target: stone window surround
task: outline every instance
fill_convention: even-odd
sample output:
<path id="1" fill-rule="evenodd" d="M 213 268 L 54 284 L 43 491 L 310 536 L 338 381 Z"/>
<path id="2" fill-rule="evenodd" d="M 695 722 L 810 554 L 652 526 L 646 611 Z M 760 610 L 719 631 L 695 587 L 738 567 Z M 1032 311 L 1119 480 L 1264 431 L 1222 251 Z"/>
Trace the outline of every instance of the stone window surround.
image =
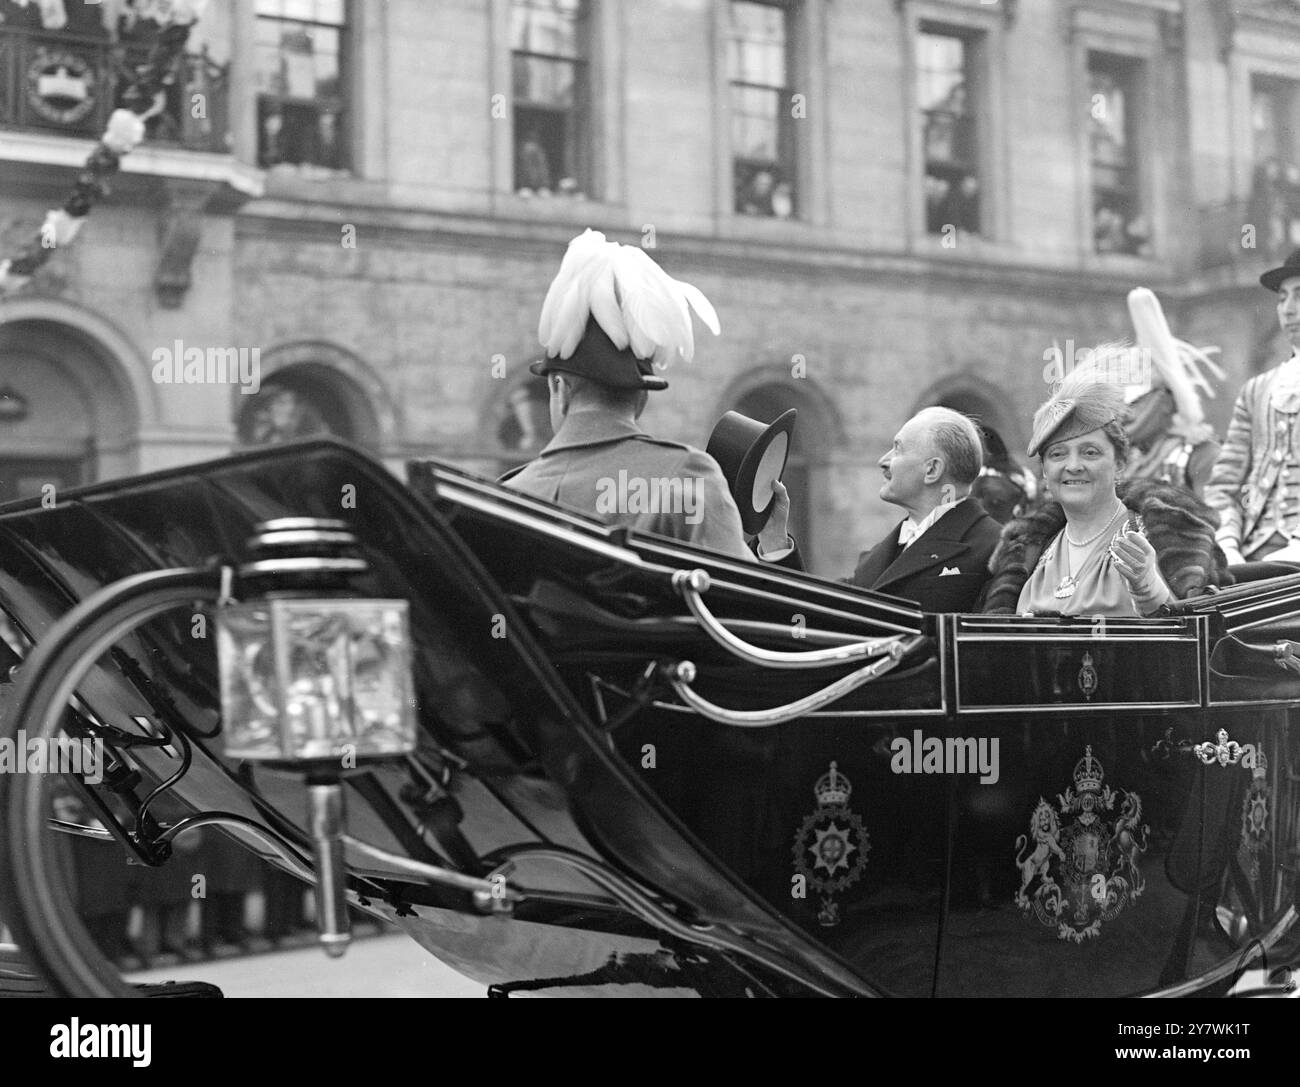
<path id="1" fill-rule="evenodd" d="M 517 196 L 514 183 L 515 143 L 513 102 L 509 102 L 504 117 L 491 119 L 491 183 L 494 213 L 517 218 L 538 218 L 586 225 L 598 221 L 619 221 L 626 198 L 625 167 L 625 140 L 622 105 L 625 95 L 623 54 L 625 27 L 622 0 L 588 0 L 590 32 L 586 60 L 590 112 L 589 123 L 590 173 L 582 200 L 556 195 L 545 198 Z M 512 59 L 510 43 L 511 0 L 489 0 L 492 89 L 512 87 Z"/>
<path id="2" fill-rule="evenodd" d="M 383 56 L 373 55 L 384 48 L 383 22 L 387 5 L 368 4 L 354 0 L 345 0 L 344 43 L 340 64 L 343 85 L 349 88 L 342 107 L 349 120 L 343 126 L 343 160 L 349 164 L 352 177 L 362 178 L 380 173 L 384 154 L 382 136 L 375 126 L 367 123 L 377 111 L 383 111 Z M 229 114 L 233 153 L 241 163 L 256 164 L 258 160 L 258 94 L 256 86 L 256 0 L 230 0 L 231 42 Z"/>
<path id="3" fill-rule="evenodd" d="M 1251 193 L 1254 166 L 1251 121 L 1252 80 L 1258 76 L 1278 78 L 1300 84 L 1300 23 L 1265 22 L 1262 18 L 1245 17 L 1234 26 L 1226 55 L 1228 71 L 1229 113 L 1231 126 L 1232 186 L 1236 196 L 1245 197 Z"/>
<path id="4" fill-rule="evenodd" d="M 731 138 L 731 89 L 728 59 L 730 0 L 713 0 L 714 112 L 714 217 L 719 237 L 740 240 L 806 242 L 831 222 L 826 171 L 828 106 L 826 84 L 827 33 L 825 8 L 829 0 L 788 0 L 782 6 L 787 8 L 788 57 L 787 88 L 790 94 L 803 94 L 806 113 L 794 126 L 795 217 L 785 219 L 747 215 L 736 211 Z"/>
<path id="5" fill-rule="evenodd" d="M 1064 32 L 1071 50 L 1071 102 L 1079 105 L 1074 120 L 1077 188 L 1076 217 L 1083 266 L 1090 270 L 1144 270 L 1167 257 L 1169 232 L 1168 196 L 1165 186 L 1156 182 L 1167 173 L 1170 150 L 1156 146 L 1164 137 L 1154 118 L 1162 115 L 1158 90 L 1173 8 L 1166 0 L 1078 0 L 1065 12 L 1068 22 Z M 1137 156 L 1139 197 L 1150 228 L 1150 255 L 1145 257 L 1119 253 L 1097 253 L 1093 240 L 1094 220 L 1089 127 L 1083 122 L 1090 96 L 1089 56 L 1092 52 L 1136 62 L 1135 91 L 1130 108 L 1136 108 L 1134 143 L 1145 150 Z"/>
<path id="6" fill-rule="evenodd" d="M 1005 145 L 1007 112 L 1002 74 L 1005 69 L 1005 37 L 1011 14 L 999 4 L 983 4 L 968 0 L 896 0 L 900 14 L 903 67 L 902 89 L 907 149 L 905 183 L 906 226 L 909 250 L 925 254 L 973 258 L 987 256 L 989 249 L 1009 239 L 1010 183 Z M 916 44 L 922 30 L 953 31 L 968 39 L 972 46 L 968 63 L 977 68 L 980 82 L 971 101 L 973 111 L 983 122 L 977 130 L 980 189 L 980 235 L 959 235 L 957 246 L 945 245 L 942 235 L 929 235 L 926 229 L 924 133 L 917 91 Z"/>

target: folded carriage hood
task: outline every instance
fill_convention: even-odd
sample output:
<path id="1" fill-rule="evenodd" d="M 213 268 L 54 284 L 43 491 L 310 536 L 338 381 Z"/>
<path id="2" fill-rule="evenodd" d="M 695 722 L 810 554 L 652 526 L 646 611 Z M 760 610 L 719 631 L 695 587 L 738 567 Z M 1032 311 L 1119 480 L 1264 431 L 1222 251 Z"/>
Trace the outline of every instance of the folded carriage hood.
<path id="1" fill-rule="evenodd" d="M 810 577 L 738 565 L 668 541 L 640 540 L 438 464 L 414 465 L 410 489 L 361 451 L 329 438 L 263 449 L 210 462 L 84 487 L 58 495 L 51 509 L 36 498 L 0 506 L 0 606 L 34 640 L 64 611 L 102 586 L 139 571 L 219 563 L 235 566 L 251 557 L 247 542 L 258 522 L 287 515 L 348 521 L 371 568 L 357 588 L 365 594 L 410 600 L 420 721 L 438 744 L 459 754 L 479 781 L 502 782 L 541 771 L 563 791 L 576 824 L 604 861 L 678 904 L 683 916 L 697 923 L 723 925 L 801 962 L 822 992 L 866 993 L 871 989 L 855 971 L 772 909 L 714 858 L 617 757 L 572 692 L 563 684 L 523 603 L 528 588 L 553 580 L 572 583 L 577 570 L 588 570 L 597 580 L 612 568 L 631 569 L 664 584 L 674 568 L 699 565 L 738 588 L 755 607 L 788 617 L 792 603 L 805 609 L 817 626 L 860 637 L 923 632 L 927 619 L 905 602 L 835 587 Z M 211 704 L 207 722 L 196 724 L 196 736 L 210 738 L 218 726 L 213 646 L 180 637 L 170 640 L 156 666 L 194 705 Z M 493 625 L 503 620 L 512 636 L 493 637 Z M 685 613 L 660 601 L 655 614 Z"/>

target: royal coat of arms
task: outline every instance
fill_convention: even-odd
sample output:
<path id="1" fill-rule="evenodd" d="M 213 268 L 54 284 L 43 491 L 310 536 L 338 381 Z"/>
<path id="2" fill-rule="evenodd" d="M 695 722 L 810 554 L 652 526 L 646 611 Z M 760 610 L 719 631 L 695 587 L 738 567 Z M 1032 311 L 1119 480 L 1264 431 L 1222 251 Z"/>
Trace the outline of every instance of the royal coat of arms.
<path id="1" fill-rule="evenodd" d="M 795 872 L 823 897 L 817 918 L 821 925 L 829 927 L 840 923 L 839 905 L 832 897 L 847 888 L 862 875 L 870 848 L 869 837 L 859 816 L 847 807 L 853 789 L 848 778 L 837 770 L 837 763 L 831 761 L 828 773 L 817 781 L 814 792 L 819 807 L 805 818 L 796 833 L 793 849 Z"/>
<path id="2" fill-rule="evenodd" d="M 1045 926 L 1057 928 L 1058 937 L 1079 943 L 1099 935 L 1103 921 L 1111 920 L 1140 897 L 1146 885 L 1138 866 L 1138 855 L 1146 850 L 1148 826 L 1142 822 L 1143 811 L 1139 794 L 1103 785 L 1104 771 L 1089 745 L 1073 771 L 1073 785 L 1057 797 L 1055 808 L 1041 797 L 1029 821 L 1029 833 L 1016 838 L 1017 862 L 1021 878 L 1014 902 Z"/>

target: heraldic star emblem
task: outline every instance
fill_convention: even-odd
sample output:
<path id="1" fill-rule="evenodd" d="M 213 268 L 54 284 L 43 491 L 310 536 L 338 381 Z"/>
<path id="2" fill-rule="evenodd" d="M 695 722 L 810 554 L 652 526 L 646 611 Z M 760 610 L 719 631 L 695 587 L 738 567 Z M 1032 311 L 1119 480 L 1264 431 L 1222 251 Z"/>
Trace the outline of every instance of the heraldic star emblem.
<path id="1" fill-rule="evenodd" d="M 804 819 L 796 834 L 793 849 L 795 870 L 823 897 L 818 916 L 819 924 L 829 927 L 840 923 L 839 906 L 832 896 L 845 889 L 860 877 L 867 863 L 866 855 L 870 848 L 869 838 L 861 819 L 847 807 L 852 790 L 850 780 L 838 771 L 836 762 L 831 762 L 828 773 L 819 779 L 813 789 L 819 808 Z"/>
<path id="2" fill-rule="evenodd" d="M 1140 795 L 1103 784 L 1104 770 L 1088 745 L 1073 772 L 1074 785 L 1058 796 L 1055 808 L 1041 797 L 1029 821 L 1029 833 L 1016 838 L 1017 862 L 1021 878 L 1015 901 L 1021 910 L 1046 926 L 1055 927 L 1059 938 L 1079 943 L 1099 935 L 1103 921 L 1112 920 L 1141 895 L 1146 886 L 1138 866 L 1138 855 L 1146 850 L 1148 826 L 1143 823 Z"/>

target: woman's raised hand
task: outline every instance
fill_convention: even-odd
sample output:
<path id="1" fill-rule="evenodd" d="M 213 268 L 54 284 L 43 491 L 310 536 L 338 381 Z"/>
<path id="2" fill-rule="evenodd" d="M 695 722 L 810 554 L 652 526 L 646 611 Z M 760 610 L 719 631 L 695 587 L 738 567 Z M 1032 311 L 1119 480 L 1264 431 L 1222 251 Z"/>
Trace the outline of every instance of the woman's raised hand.
<path id="1" fill-rule="evenodd" d="M 1139 531 L 1127 529 L 1112 542 L 1110 553 L 1116 569 L 1124 580 L 1142 615 L 1150 615 L 1174 599 L 1174 595 L 1165 582 L 1159 570 L 1157 554 L 1147 538 Z"/>

